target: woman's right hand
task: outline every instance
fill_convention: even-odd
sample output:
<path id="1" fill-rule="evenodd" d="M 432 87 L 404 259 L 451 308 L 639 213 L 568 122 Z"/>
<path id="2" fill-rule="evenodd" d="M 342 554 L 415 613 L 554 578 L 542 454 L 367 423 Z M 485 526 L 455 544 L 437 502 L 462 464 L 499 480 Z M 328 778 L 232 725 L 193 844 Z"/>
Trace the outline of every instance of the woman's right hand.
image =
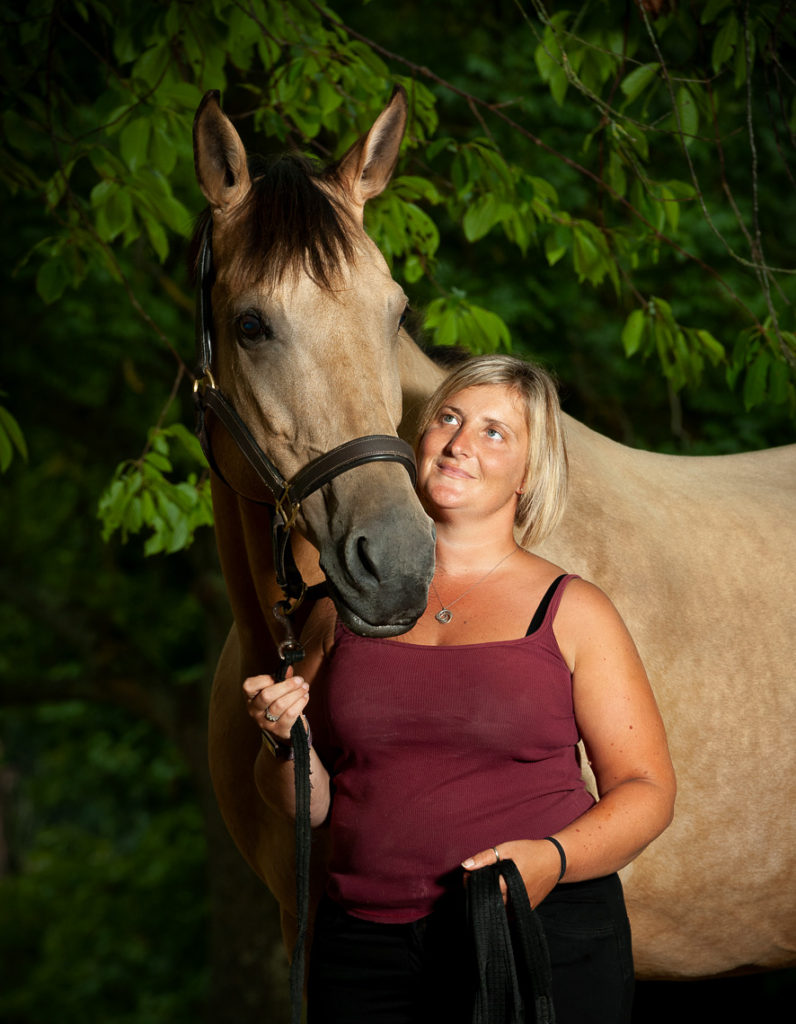
<path id="1" fill-rule="evenodd" d="M 290 666 L 286 679 L 278 684 L 270 675 L 259 675 L 250 677 L 244 680 L 243 689 L 247 702 L 247 710 L 262 731 L 267 732 L 283 743 L 289 743 L 292 726 L 302 714 L 309 700 L 309 684 L 300 676 L 294 676 Z"/>

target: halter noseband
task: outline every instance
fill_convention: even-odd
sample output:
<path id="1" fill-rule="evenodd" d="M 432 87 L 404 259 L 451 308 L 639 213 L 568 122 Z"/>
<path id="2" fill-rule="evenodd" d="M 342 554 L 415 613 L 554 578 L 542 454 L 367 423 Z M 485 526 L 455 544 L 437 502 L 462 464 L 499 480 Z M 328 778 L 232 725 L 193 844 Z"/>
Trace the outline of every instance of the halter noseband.
<path id="1" fill-rule="evenodd" d="M 196 432 L 209 465 L 222 481 L 230 486 L 214 458 L 206 421 L 207 410 L 211 410 L 222 423 L 272 497 L 275 505 L 272 521 L 276 578 L 286 598 L 280 610 L 288 614 L 297 609 L 307 589 L 292 558 L 289 536 L 304 499 L 344 472 L 370 462 L 390 461 L 402 463 L 414 484 L 416 480 L 416 463 L 412 449 L 404 440 L 392 435 L 367 435 L 346 441 L 311 461 L 288 481 L 262 449 L 231 403 L 218 386 L 212 374 L 213 346 L 213 328 L 211 294 L 215 276 L 212 253 L 212 221 L 208 220 L 204 233 L 198 267 L 199 286 L 197 291 L 196 342 L 198 368 L 193 390 L 197 412 Z M 283 615 L 276 615 L 286 625 Z M 291 635 L 287 643 L 294 643 Z"/>

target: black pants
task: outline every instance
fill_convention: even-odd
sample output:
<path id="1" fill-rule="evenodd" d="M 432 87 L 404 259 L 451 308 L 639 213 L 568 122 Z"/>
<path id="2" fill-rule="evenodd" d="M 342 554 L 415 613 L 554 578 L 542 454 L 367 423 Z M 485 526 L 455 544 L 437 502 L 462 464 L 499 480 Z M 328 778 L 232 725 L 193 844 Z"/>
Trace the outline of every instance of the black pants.
<path id="1" fill-rule="evenodd" d="M 452 897 L 429 917 L 406 925 L 373 924 L 350 916 L 326 899 L 319 908 L 311 954 L 307 1024 L 468 1024 L 472 1016 L 475 970 L 462 899 Z M 550 951 L 553 974 L 553 996 L 557 1024 L 630 1024 L 634 978 L 629 927 L 619 877 L 615 876 L 557 886 L 538 908 Z"/>

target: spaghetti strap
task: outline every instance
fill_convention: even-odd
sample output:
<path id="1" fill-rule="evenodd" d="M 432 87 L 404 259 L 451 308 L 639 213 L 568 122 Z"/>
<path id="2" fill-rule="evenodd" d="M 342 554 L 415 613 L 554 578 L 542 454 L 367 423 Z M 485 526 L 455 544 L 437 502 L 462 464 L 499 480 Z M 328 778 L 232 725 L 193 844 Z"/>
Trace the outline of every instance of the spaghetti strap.
<path id="1" fill-rule="evenodd" d="M 529 626 L 525 635 L 529 636 L 539 629 L 543 621 L 552 600 L 561 582 L 566 578 L 568 574 L 562 574 L 552 582 L 539 604 Z"/>

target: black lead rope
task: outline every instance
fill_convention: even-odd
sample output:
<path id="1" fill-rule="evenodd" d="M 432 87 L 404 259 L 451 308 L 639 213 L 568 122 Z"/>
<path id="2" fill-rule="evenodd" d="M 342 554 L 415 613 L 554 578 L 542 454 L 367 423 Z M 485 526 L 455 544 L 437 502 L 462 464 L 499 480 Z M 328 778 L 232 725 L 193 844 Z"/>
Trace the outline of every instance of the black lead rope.
<path id="1" fill-rule="evenodd" d="M 302 719 L 298 718 L 291 729 L 294 757 L 296 808 L 295 835 L 296 885 L 296 910 L 298 926 L 290 972 L 290 983 L 292 1014 L 292 1024 L 300 1024 L 302 1015 L 305 969 L 305 951 L 308 927 L 311 836 L 310 821 L 310 762 L 308 738 Z"/>
<path id="2" fill-rule="evenodd" d="M 478 975 L 478 984 L 472 1021 L 478 1024 L 555 1024 L 552 996 L 552 973 L 546 939 L 538 916 L 531 908 L 520 872 L 512 860 L 503 860 L 476 871 L 469 876 L 467 886 L 467 914 L 474 944 Z M 508 891 L 508 907 L 504 904 L 500 888 L 500 877 L 505 880 Z"/>
<path id="3" fill-rule="evenodd" d="M 294 723 L 290 733 L 294 757 L 294 778 L 296 807 L 295 828 L 295 856 L 297 933 L 290 968 L 291 1024 L 301 1024 L 302 1017 L 305 970 L 305 950 L 308 931 L 311 840 L 310 797 L 311 790 L 309 742 L 303 720 L 300 716 Z M 284 681 L 289 666 L 304 658 L 304 651 L 300 644 L 292 642 L 281 646 L 279 664 L 276 674 L 276 682 Z"/>

